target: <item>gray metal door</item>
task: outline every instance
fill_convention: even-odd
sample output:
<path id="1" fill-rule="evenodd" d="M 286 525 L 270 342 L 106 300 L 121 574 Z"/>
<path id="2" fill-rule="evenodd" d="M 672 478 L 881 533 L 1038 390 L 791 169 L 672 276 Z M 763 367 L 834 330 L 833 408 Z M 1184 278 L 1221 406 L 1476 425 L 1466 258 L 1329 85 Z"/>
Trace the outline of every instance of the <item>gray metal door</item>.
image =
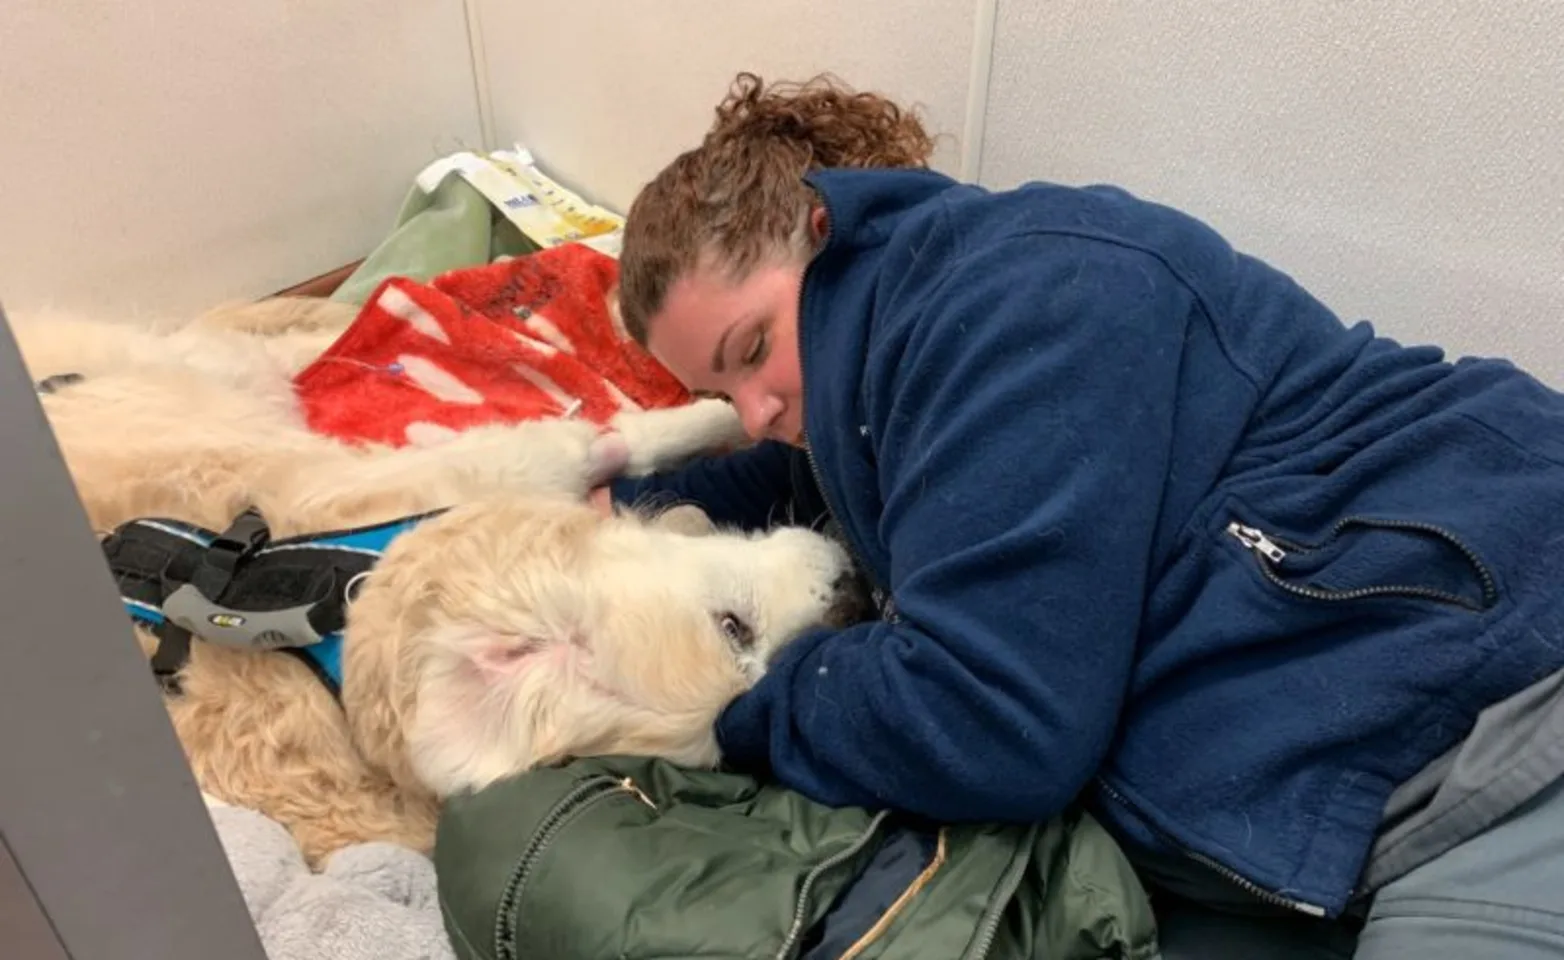
<path id="1" fill-rule="evenodd" d="M 264 952 L 160 700 L 161 694 L 136 641 L 3 315 L 0 310 L 0 957 L 17 960 L 265 960 Z"/>

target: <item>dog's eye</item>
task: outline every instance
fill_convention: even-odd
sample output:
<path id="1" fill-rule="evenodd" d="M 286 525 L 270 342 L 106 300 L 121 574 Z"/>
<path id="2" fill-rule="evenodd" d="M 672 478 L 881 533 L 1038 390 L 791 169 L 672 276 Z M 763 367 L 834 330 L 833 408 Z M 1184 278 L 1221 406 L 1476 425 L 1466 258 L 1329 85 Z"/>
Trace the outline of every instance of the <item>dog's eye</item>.
<path id="1" fill-rule="evenodd" d="M 754 635 L 749 626 L 736 615 L 732 613 L 723 613 L 719 619 L 719 626 L 725 638 L 736 647 L 740 649 L 748 649 L 754 644 Z"/>

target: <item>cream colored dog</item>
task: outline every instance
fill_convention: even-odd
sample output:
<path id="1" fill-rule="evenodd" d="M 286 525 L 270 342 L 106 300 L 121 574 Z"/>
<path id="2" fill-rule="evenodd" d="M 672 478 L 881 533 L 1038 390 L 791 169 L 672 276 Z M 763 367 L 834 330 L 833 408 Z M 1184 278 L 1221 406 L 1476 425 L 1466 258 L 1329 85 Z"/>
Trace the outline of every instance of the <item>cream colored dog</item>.
<path id="1" fill-rule="evenodd" d="M 561 420 L 467 430 L 434 447 L 354 448 L 308 431 L 294 405 L 289 377 L 328 346 L 354 312 L 322 301 L 275 300 L 210 314 L 186 325 L 118 324 L 52 316 L 14 325 L 32 376 L 78 373 L 81 379 L 39 396 L 91 521 L 102 534 L 135 517 L 162 516 L 220 530 L 253 504 L 279 537 L 359 526 L 450 507 L 395 539 L 347 608 L 341 703 L 296 657 L 197 641 L 167 707 L 202 791 L 286 823 L 314 863 L 343 844 L 379 839 L 428 849 L 440 797 L 567 756 L 611 752 L 655 754 L 695 766 L 719 760 L 712 724 L 724 705 L 759 676 L 770 653 L 808 627 L 841 619 L 849 570 L 848 558 L 826 538 L 797 528 L 753 536 L 713 530 L 698 512 L 604 517 L 582 502 L 595 476 L 627 460 L 632 473 L 658 468 L 740 439 L 732 410 L 717 402 L 622 416 L 607 440 L 589 423 Z M 157 641 L 135 628 L 149 656 Z"/>

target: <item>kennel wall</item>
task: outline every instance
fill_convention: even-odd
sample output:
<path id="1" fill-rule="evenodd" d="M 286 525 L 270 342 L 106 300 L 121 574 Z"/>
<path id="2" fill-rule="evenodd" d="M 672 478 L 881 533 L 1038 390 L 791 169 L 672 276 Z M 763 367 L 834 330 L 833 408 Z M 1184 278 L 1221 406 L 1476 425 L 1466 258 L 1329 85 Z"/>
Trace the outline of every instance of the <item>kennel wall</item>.
<path id="1" fill-rule="evenodd" d="M 622 211 L 642 181 L 698 135 L 723 84 L 739 68 L 796 78 L 824 69 L 922 105 L 941 142 L 939 169 L 997 187 L 1035 176 L 1067 182 L 1111 181 L 1192 210 L 1248 248 L 1282 263 L 1347 317 L 1368 316 L 1404 340 L 1439 339 L 1455 351 L 1509 354 L 1564 385 L 1564 151 L 1563 6 L 1548 0 L 1409 0 L 1288 7 L 1228 0 L 1171 0 L 1158 4 L 918 0 L 893 7 L 869 0 L 635 5 L 607 0 L 386 0 L 373 10 L 341 0 L 216 5 L 164 0 L 128 5 L 9 0 L 0 14 L 0 211 L 0 301 L 12 306 L 177 311 L 270 292 L 355 260 L 384 236 L 416 170 L 456 147 L 526 144 L 566 183 Z M 242 956 L 254 943 L 196 793 L 137 655 L 77 504 L 7 337 L 0 344 L 0 422 L 9 466 L 0 473 L 6 628 L 0 690 L 0 942 L 18 959 Z M 127 644 L 104 660 L 100 639 L 119 629 Z"/>
<path id="2" fill-rule="evenodd" d="M 1451 351 L 1511 355 L 1564 386 L 1564 173 L 1564 5 L 1552 0 L 1381 0 L 1375 3 L 1288 4 L 1225 0 L 1105 3 L 1100 0 L 914 0 L 898 4 L 796 0 L 755 5 L 689 0 L 659 7 L 657 16 L 626 16 L 616 0 L 579 0 L 563 7 L 537 0 L 473 0 L 482 17 L 484 76 L 497 139 L 522 139 L 581 186 L 626 205 L 636 186 L 698 135 L 725 80 L 744 66 L 771 76 L 801 76 L 823 67 L 925 106 L 932 126 L 947 136 L 936 163 L 946 171 L 1001 188 L 1032 177 L 1072 183 L 1113 182 L 1203 216 L 1245 248 L 1280 263 L 1347 318 L 1367 317 L 1397 338 L 1444 343 Z M 570 43 L 517 42 L 538 22 Z M 547 75 L 565 78 L 567 94 L 538 81 Z"/>

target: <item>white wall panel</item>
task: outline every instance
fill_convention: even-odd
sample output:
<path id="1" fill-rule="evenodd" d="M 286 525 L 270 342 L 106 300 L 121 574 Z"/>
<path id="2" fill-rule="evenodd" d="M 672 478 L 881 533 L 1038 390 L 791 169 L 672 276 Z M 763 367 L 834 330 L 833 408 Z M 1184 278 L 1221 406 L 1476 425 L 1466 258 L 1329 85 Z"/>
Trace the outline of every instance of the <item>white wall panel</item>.
<path id="1" fill-rule="evenodd" d="M 640 187 L 677 154 L 698 142 L 735 73 L 748 69 L 768 80 L 802 80 L 820 72 L 834 72 L 858 88 L 877 90 L 922 107 L 931 132 L 942 135 L 935 165 L 954 173 L 959 163 L 973 27 L 973 0 L 775 0 L 765 3 L 737 3 L 714 0 L 668 0 L 654 4 L 607 0 L 581 0 L 565 5 L 538 0 L 477 0 L 496 139 L 501 143 L 525 142 L 548 171 L 595 201 L 624 212 Z"/>
<path id="2" fill-rule="evenodd" d="M 1272 0 L 1169 0 L 1137 2 L 1001 0 L 980 179 L 991 186 L 1038 178 L 1069 182 L 1111 181 L 1205 217 L 1239 244 L 1290 271 L 1349 319 L 1364 317 L 1404 340 L 1441 343 L 1453 352 L 1511 355 L 1553 382 L 1564 386 L 1564 54 L 1564 5 L 1552 0 L 1379 0 L 1373 3 L 1283 3 Z"/>
<path id="3" fill-rule="evenodd" d="M 0 300 L 15 311 L 41 306 L 177 311 L 201 307 L 219 299 L 263 294 L 350 262 L 385 236 L 415 172 L 440 153 L 479 142 L 478 114 L 461 0 L 381 0 L 373 5 L 337 0 L 257 0 L 253 2 L 4 0 L 0 16 Z"/>

